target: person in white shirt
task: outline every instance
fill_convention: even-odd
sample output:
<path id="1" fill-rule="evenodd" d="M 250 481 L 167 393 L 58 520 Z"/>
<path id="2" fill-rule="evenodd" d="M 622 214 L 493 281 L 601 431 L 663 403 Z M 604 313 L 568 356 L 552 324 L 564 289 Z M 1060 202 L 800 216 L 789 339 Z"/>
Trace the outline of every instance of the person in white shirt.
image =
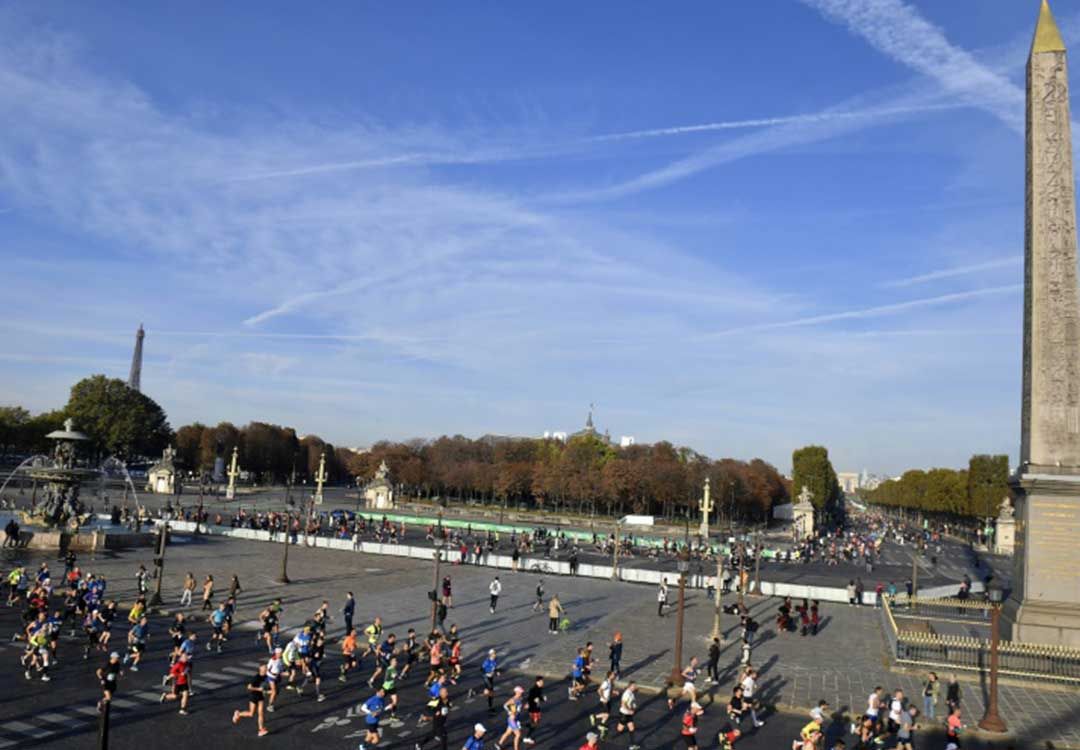
<path id="1" fill-rule="evenodd" d="M 496 610 L 498 598 L 501 593 L 502 589 L 498 576 L 496 576 L 489 585 L 490 601 L 489 609 L 490 613 L 494 614 Z"/>
<path id="2" fill-rule="evenodd" d="M 662 618 L 664 614 L 663 610 L 667 602 L 668 594 L 668 588 L 666 579 L 663 579 L 658 590 L 658 616 Z"/>
<path id="3" fill-rule="evenodd" d="M 756 713 L 758 703 L 754 697 L 755 696 L 757 671 L 748 667 L 745 671 L 740 683 L 743 688 L 743 694 L 744 704 L 749 707 L 750 713 L 755 727 L 760 727 L 764 725 L 764 722 L 759 720 Z"/>
<path id="4" fill-rule="evenodd" d="M 874 690 L 868 697 L 865 716 L 873 721 L 876 726 L 879 720 L 883 687 L 877 686 Z"/>
<path id="5" fill-rule="evenodd" d="M 895 734 L 899 728 L 901 720 L 901 715 L 904 710 L 904 695 L 902 690 L 897 690 L 891 702 L 888 715 L 890 732 Z"/>

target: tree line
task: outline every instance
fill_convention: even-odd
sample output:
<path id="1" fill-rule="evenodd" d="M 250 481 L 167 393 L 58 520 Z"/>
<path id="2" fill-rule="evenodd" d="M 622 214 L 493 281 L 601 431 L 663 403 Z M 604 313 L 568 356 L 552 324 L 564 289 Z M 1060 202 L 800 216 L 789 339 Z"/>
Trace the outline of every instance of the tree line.
<path id="1" fill-rule="evenodd" d="M 562 441 L 558 439 L 444 436 L 437 439 L 377 443 L 367 452 L 356 455 L 348 468 L 360 478 L 370 478 L 383 460 L 390 467 L 393 479 L 407 493 L 423 498 L 479 502 L 507 507 L 524 506 L 586 514 L 650 514 L 672 519 L 687 517 L 700 519 L 699 505 L 706 477 L 710 480 L 712 502 L 716 518 L 755 521 L 766 520 L 773 505 L 789 501 L 789 485 L 773 466 L 758 458 L 748 462 L 729 458 L 714 460 L 685 447 L 677 447 L 668 442 L 619 447 L 592 433 Z"/>
<path id="2" fill-rule="evenodd" d="M 971 457 L 968 468 L 959 470 L 940 468 L 907 471 L 898 479 L 886 481 L 873 490 L 863 492 L 863 497 L 871 504 L 915 510 L 927 513 L 967 517 L 988 517 L 997 516 L 1002 500 L 1010 496 L 1008 481 L 1008 457 L 1004 455 L 976 455 Z"/>
<path id="3" fill-rule="evenodd" d="M 706 478 L 710 479 L 714 518 L 756 522 L 769 518 L 772 506 L 790 501 L 790 485 L 773 466 L 762 460 L 711 459 L 691 449 L 663 441 L 652 445 L 616 446 L 596 433 L 579 434 L 566 441 L 551 439 L 445 436 L 432 440 L 418 439 L 405 442 L 380 442 L 364 453 L 334 446 L 315 435 L 299 436 L 294 428 L 256 421 L 240 427 L 224 421 L 214 426 L 195 423 L 172 430 L 163 409 L 149 397 L 128 387 L 123 381 L 96 374 L 75 384 L 65 408 L 34 415 L 20 406 L 0 408 L 0 455 L 47 452 L 51 446 L 46 434 L 61 427 L 67 416 L 90 438 L 87 449 L 93 459 L 113 455 L 128 462 L 156 459 L 167 445 L 174 445 L 179 468 L 202 474 L 211 473 L 218 456 L 228 465 L 235 447 L 240 468 L 264 483 L 313 481 L 323 454 L 330 482 L 369 481 L 384 460 L 394 482 L 405 495 L 449 501 L 470 501 L 587 513 L 659 515 L 670 519 L 700 519 L 699 504 Z M 807 477 L 823 469 L 818 461 L 804 462 Z M 828 464 L 825 481 L 835 483 L 835 473 Z"/>
<path id="4" fill-rule="evenodd" d="M 298 436 L 294 428 L 261 422 L 252 422 L 240 428 L 226 421 L 212 427 L 198 423 L 182 426 L 177 430 L 174 440 L 178 463 L 184 468 L 204 474 L 212 473 L 217 456 L 222 457 L 227 471 L 235 447 L 239 468 L 263 483 L 312 482 L 317 474 L 321 456 L 325 456 L 325 471 L 329 482 L 334 483 L 351 480 L 352 475 L 347 466 L 355 462 L 357 454 L 348 449 L 338 448 L 314 435 Z"/>

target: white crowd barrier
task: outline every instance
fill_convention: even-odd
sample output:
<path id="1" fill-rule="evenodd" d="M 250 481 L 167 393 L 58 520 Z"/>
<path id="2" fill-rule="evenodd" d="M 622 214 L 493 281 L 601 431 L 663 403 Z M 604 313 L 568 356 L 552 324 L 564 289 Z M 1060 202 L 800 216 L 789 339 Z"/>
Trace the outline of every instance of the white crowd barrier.
<path id="1" fill-rule="evenodd" d="M 362 541 L 358 546 L 350 539 L 322 537 L 307 537 L 308 546 L 325 549 L 388 556 L 407 557 L 420 560 L 432 560 L 434 548 L 400 544 L 386 544 Z M 846 588 L 760 581 L 761 595 L 844 603 L 848 601 Z M 172 531 L 282 544 L 283 540 L 280 532 L 273 534 L 269 531 L 198 524 L 188 521 L 168 521 Z M 678 572 L 619 566 L 618 577 L 619 581 L 658 586 L 664 578 L 672 585 L 678 580 Z M 523 572 L 540 572 L 553 575 L 570 575 L 569 562 L 524 556 L 519 559 L 519 570 Z M 578 567 L 577 577 L 604 579 L 612 579 L 612 566 L 581 563 Z M 485 567 L 508 570 L 512 568 L 512 559 L 510 555 L 490 554 L 483 559 Z M 920 595 L 935 597 L 955 595 L 957 585 L 920 590 Z M 716 576 L 690 574 L 690 584 L 700 588 L 715 586 Z M 443 560 L 455 564 L 461 557 L 456 548 L 443 551 Z M 863 594 L 864 604 L 875 604 L 876 595 L 872 590 Z M 303 546 L 305 542 L 304 534 L 297 534 L 296 546 Z M 163 521 L 154 520 L 155 527 Z M 973 590 L 982 585 L 974 584 Z"/>

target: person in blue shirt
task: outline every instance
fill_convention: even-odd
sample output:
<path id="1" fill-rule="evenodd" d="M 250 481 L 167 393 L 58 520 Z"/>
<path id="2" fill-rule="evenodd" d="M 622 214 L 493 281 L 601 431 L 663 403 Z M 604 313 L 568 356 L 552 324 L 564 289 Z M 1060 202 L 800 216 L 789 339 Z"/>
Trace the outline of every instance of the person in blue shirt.
<path id="1" fill-rule="evenodd" d="M 130 670 L 134 672 L 139 671 L 138 665 L 145 650 L 147 640 L 149 636 L 148 616 L 144 615 L 130 629 L 128 635 L 128 650 L 124 657 L 122 662 L 125 667 L 131 662 Z"/>
<path id="2" fill-rule="evenodd" d="M 380 676 L 384 674 L 390 662 L 396 651 L 396 634 L 390 633 L 387 637 L 378 647 L 375 651 L 377 667 L 368 682 L 369 687 L 374 686 L 375 682 Z"/>
<path id="3" fill-rule="evenodd" d="M 224 602 L 209 614 L 208 621 L 212 627 L 213 632 L 210 640 L 206 646 L 206 651 L 210 651 L 216 646 L 218 652 L 221 652 L 225 639 L 224 633 L 228 617 L 228 611 Z"/>
<path id="4" fill-rule="evenodd" d="M 365 716 L 365 740 L 358 745 L 358 750 L 366 750 L 377 745 L 380 739 L 380 733 L 379 722 L 381 715 L 385 708 L 385 690 L 380 686 L 374 695 L 367 699 L 361 706 L 361 710 Z"/>
<path id="5" fill-rule="evenodd" d="M 467 739 L 462 750 L 484 750 L 484 737 L 486 730 L 482 724 L 478 723 L 474 726 L 472 736 Z"/>
<path id="6" fill-rule="evenodd" d="M 188 662 L 192 664 L 196 649 L 196 642 L 197 634 L 194 632 L 190 632 L 185 640 L 181 644 L 177 651 L 176 659 L 179 659 L 181 655 L 187 654 Z"/>
<path id="7" fill-rule="evenodd" d="M 488 709 L 489 714 L 495 712 L 493 703 L 495 694 L 495 677 L 501 673 L 498 667 L 497 653 L 495 649 L 490 649 L 487 657 L 482 664 L 484 687 L 483 692 L 487 699 Z"/>
<path id="8" fill-rule="evenodd" d="M 579 648 L 577 651 L 577 655 L 573 663 L 571 672 L 572 676 L 572 683 L 568 690 L 568 696 L 569 700 L 574 701 L 578 700 L 586 685 L 585 672 L 587 660 L 583 649 Z"/>

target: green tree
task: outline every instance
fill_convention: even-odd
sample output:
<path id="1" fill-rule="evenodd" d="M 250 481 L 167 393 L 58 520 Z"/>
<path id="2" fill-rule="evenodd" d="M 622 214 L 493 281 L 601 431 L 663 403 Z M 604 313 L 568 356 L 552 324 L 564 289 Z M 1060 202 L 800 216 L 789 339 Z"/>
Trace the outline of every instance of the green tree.
<path id="1" fill-rule="evenodd" d="M 968 479 L 968 514 L 985 517 L 996 516 L 1002 500 L 1009 495 L 1008 478 L 1008 457 L 1004 455 L 988 455 L 983 454 L 972 456 L 969 462 Z"/>
<path id="2" fill-rule="evenodd" d="M 208 428 L 200 423 L 195 423 L 190 425 L 185 425 L 178 429 L 175 436 L 175 446 L 179 464 L 187 470 L 197 470 L 204 467 L 201 460 L 200 449 L 203 436 Z M 212 468 L 212 464 L 207 468 Z"/>
<path id="3" fill-rule="evenodd" d="M 121 380 L 108 378 L 103 375 L 95 375 L 80 381 L 73 386 L 64 412 L 75 421 L 75 427 L 89 436 L 91 448 L 100 456 L 113 455 L 125 459 L 140 456 L 156 456 L 170 442 L 172 435 L 165 413 L 159 405 L 145 394 L 130 388 Z"/>
<path id="4" fill-rule="evenodd" d="M 834 507 L 840 496 L 839 483 L 825 447 L 810 445 L 794 451 L 792 459 L 793 469 L 792 492 L 795 497 L 801 494 L 803 487 L 807 488 L 812 495 L 812 503 L 818 510 L 828 510 Z"/>
<path id="5" fill-rule="evenodd" d="M 0 455 L 5 455 L 10 451 L 21 446 L 25 438 L 25 429 L 30 420 L 30 413 L 24 408 L 20 406 L 0 406 Z"/>

